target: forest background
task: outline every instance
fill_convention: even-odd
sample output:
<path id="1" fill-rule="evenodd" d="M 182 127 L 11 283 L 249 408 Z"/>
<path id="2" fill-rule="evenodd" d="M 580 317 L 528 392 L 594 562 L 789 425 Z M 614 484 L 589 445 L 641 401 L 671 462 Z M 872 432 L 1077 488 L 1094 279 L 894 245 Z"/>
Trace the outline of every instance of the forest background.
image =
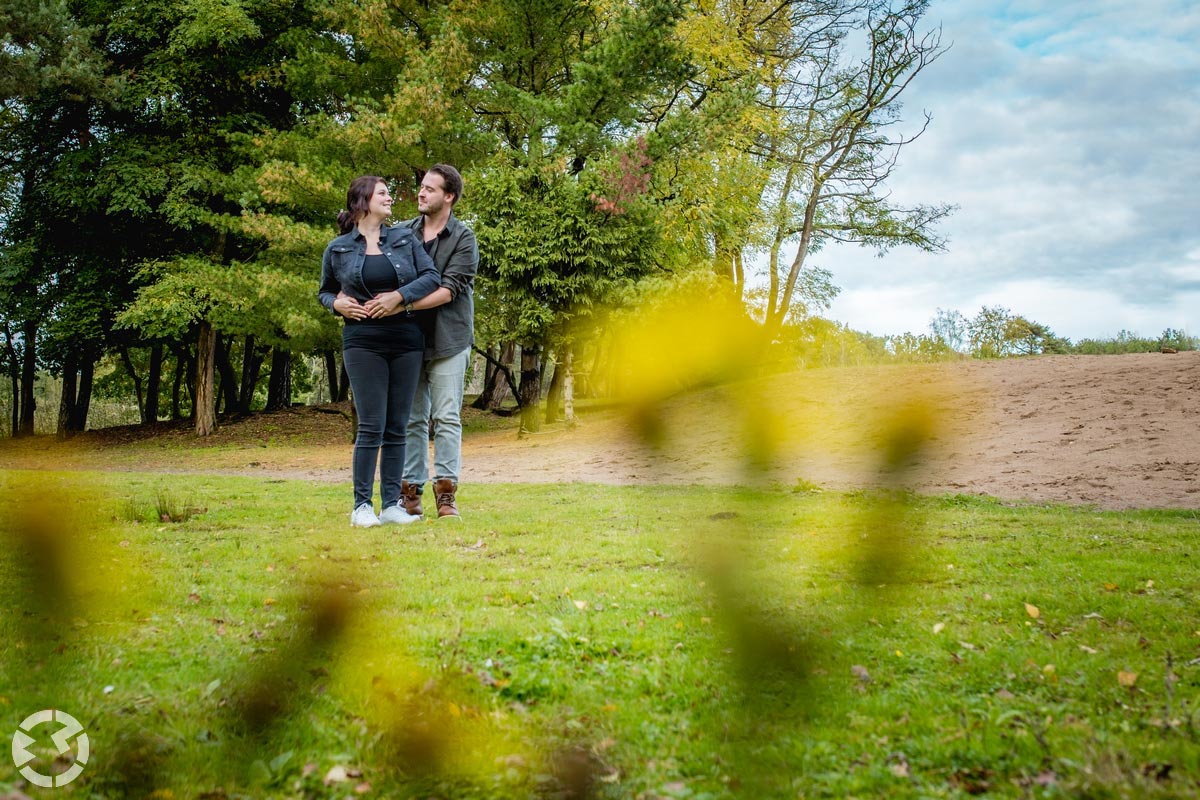
<path id="1" fill-rule="evenodd" d="M 902 114 L 903 91 L 946 50 L 923 2 L 864 0 L 637 0 L 470 0 L 431 5 L 419 2 L 234 0 L 17 2 L 0 15 L 0 356 L 6 376 L 0 402 L 14 437 L 50 428 L 65 436 L 87 428 L 96 397 L 144 422 L 191 417 L 198 435 L 212 433 L 219 416 L 345 398 L 349 386 L 339 362 L 337 320 L 314 301 L 320 257 L 352 176 L 377 173 L 393 186 L 402 215 L 415 214 L 415 189 L 426 167 L 441 160 L 461 167 L 468 186 L 456 211 L 478 234 L 482 262 L 476 297 L 480 408 L 517 403 L 529 429 L 549 418 L 572 414 L 574 397 L 616 394 L 631 378 L 628 348 L 613 335 L 647 307 L 723 298 L 754 324 L 753 346 L 786 367 L 947 358 L 1194 348 L 1196 339 L 1171 328 L 1154 340 L 1121 330 L 1113 340 L 1072 342 L 1004 307 L 982 308 L 972 317 L 939 308 L 927 333 L 874 337 L 820 317 L 838 291 L 832 272 L 809 265 L 808 256 L 833 242 L 854 242 L 883 253 L 897 246 L 944 250 L 936 225 L 954 210 L 945 204 L 898 207 L 886 189 L 902 150 L 932 123 L 929 113 Z"/>

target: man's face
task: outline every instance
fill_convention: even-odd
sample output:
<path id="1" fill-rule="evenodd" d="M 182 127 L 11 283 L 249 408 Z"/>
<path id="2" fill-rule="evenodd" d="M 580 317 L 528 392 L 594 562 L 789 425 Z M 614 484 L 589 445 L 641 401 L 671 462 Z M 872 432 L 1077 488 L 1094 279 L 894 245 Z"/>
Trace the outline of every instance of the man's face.
<path id="1" fill-rule="evenodd" d="M 444 188 L 444 178 L 440 175 L 428 172 L 422 181 L 417 197 L 417 205 L 419 213 L 426 215 L 439 214 L 450 202 L 451 195 L 447 194 Z"/>

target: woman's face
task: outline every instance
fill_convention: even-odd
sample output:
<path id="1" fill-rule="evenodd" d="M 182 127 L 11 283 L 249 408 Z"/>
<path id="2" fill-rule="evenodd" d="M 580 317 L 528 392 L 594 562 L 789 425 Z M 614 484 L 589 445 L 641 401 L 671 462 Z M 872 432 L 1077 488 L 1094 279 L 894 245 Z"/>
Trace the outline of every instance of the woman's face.
<path id="1" fill-rule="evenodd" d="M 369 203 L 369 213 L 381 219 L 385 219 L 391 216 L 392 199 L 386 184 L 382 181 L 376 182 L 376 184 Z"/>

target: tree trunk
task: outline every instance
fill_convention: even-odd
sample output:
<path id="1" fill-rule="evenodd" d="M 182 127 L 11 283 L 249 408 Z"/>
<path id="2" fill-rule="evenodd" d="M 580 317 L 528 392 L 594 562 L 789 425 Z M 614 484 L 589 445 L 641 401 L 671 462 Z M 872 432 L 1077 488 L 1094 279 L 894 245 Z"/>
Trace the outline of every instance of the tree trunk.
<path id="1" fill-rule="evenodd" d="M 483 355 L 484 361 L 484 373 L 481 391 L 472 404 L 472 408 L 486 409 L 486 396 L 490 391 L 494 391 L 494 383 L 497 378 L 498 369 L 495 363 L 498 357 L 499 349 L 494 345 L 489 345 L 486 350 L 475 349 Z"/>
<path id="2" fill-rule="evenodd" d="M 339 373 L 338 364 L 335 352 L 332 350 L 326 350 L 323 354 L 326 373 L 326 378 L 329 391 L 329 400 L 332 402 L 336 400 L 339 392 Z"/>
<path id="3" fill-rule="evenodd" d="M 563 372 L 562 365 L 556 357 L 546 399 L 545 422 L 550 425 L 558 420 L 558 412 L 562 397 L 563 382 Z"/>
<path id="4" fill-rule="evenodd" d="M 509 365 L 514 361 L 516 346 L 514 342 L 506 342 L 502 347 L 499 358 L 493 360 L 489 357 L 489 363 L 494 369 L 479 396 L 472 406 L 479 409 L 493 411 L 500 409 L 504 401 L 509 395 L 513 381 Z M 512 395 L 520 402 L 519 392 Z"/>
<path id="5" fill-rule="evenodd" d="M 5 352 L 10 382 L 12 403 L 11 408 L 11 425 L 10 432 L 11 436 L 16 437 L 18 433 L 19 415 L 19 405 L 18 401 L 20 389 L 19 370 L 19 361 L 15 346 L 12 330 L 8 320 L 5 320 L 4 331 L 6 339 L 5 346 Z"/>
<path id="6" fill-rule="evenodd" d="M 134 386 L 137 405 L 139 412 L 139 418 L 142 422 L 146 421 L 145 401 L 142 384 L 140 379 L 130 357 L 128 348 L 124 346 L 120 346 L 120 352 L 121 360 Z"/>
<path id="7" fill-rule="evenodd" d="M 586 375 L 586 381 L 582 391 L 583 396 L 590 397 L 609 396 L 613 394 L 613 380 L 605 378 L 603 370 L 606 365 L 606 356 L 611 360 L 611 355 L 610 351 L 614 349 L 611 345 L 606 348 L 608 337 L 598 337 L 595 342 L 595 346 L 591 366 Z"/>
<path id="8" fill-rule="evenodd" d="M 60 402 L 56 430 L 57 437 L 61 439 L 68 438 L 71 434 L 71 420 L 74 415 L 74 409 L 77 387 L 78 353 L 76 349 L 70 348 L 65 357 L 62 372 L 62 383 L 60 395 Z"/>
<path id="9" fill-rule="evenodd" d="M 280 347 L 275 347 L 272 351 L 272 359 L 269 380 L 266 410 L 271 411 L 277 411 L 290 406 L 292 385 L 291 376 L 291 352 Z"/>
<path id="10" fill-rule="evenodd" d="M 564 360 L 561 369 L 563 374 L 562 387 L 563 408 L 564 420 L 569 424 L 574 424 L 574 395 L 573 352 L 574 348 L 572 344 L 565 349 Z"/>
<path id="11" fill-rule="evenodd" d="M 184 347 L 177 347 L 175 351 L 176 361 L 172 394 L 172 407 L 171 420 L 178 420 L 182 418 L 182 397 L 188 361 Z"/>
<path id="12" fill-rule="evenodd" d="M 518 397 L 522 409 L 519 433 L 533 433 L 541 430 L 541 420 L 537 412 L 541 393 L 540 345 L 522 346 L 521 357 L 521 377 L 518 389 Z"/>
<path id="13" fill-rule="evenodd" d="M 71 433 L 86 431 L 87 422 L 94 381 L 95 356 L 93 350 L 90 346 L 82 354 L 80 361 L 80 373 L 77 393 L 69 422 Z"/>
<path id="14" fill-rule="evenodd" d="M 252 334 L 245 336 L 241 386 L 238 404 L 238 414 L 250 414 L 264 356 L 258 347 Z"/>
<path id="15" fill-rule="evenodd" d="M 18 434 L 22 436 L 33 435 L 35 430 L 34 423 L 34 416 L 36 408 L 36 400 L 34 391 L 36 378 L 36 350 L 37 322 L 32 320 L 26 320 L 23 325 L 23 357 L 20 394 L 20 416 L 18 428 Z"/>
<path id="16" fill-rule="evenodd" d="M 343 360 L 340 366 L 337 399 L 338 402 L 343 402 L 349 399 L 350 389 L 350 383 L 348 374 Z"/>
<path id="17" fill-rule="evenodd" d="M 150 356 L 149 374 L 147 380 L 145 406 L 142 413 L 142 423 L 156 423 L 159 412 L 159 394 L 160 390 L 163 356 L 163 344 L 156 344 L 151 347 Z"/>
<path id="18" fill-rule="evenodd" d="M 237 410 L 239 405 L 239 395 L 236 375 L 232 366 L 229 342 L 229 338 L 218 333 L 216 337 L 216 351 L 215 360 L 216 368 L 220 377 L 220 401 L 221 411 L 227 414 Z"/>
<path id="19" fill-rule="evenodd" d="M 210 321 L 204 320 L 200 323 L 197 345 L 194 398 L 193 409 L 196 435 L 201 437 L 210 435 L 216 430 L 215 403 L 215 364 L 216 332 Z"/>

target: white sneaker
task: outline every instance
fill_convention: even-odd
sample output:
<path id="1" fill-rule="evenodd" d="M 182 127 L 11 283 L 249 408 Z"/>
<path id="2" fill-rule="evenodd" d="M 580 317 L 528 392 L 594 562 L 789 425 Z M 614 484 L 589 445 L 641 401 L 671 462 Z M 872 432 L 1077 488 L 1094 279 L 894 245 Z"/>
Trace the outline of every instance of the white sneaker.
<path id="1" fill-rule="evenodd" d="M 374 512 L 372 504 L 367 503 L 363 503 L 354 510 L 351 515 L 351 525 L 354 527 L 368 527 L 379 526 L 381 522 Z"/>
<path id="2" fill-rule="evenodd" d="M 406 524 L 418 521 L 420 517 L 408 513 L 400 502 L 383 510 L 378 518 L 381 523 L 387 523 Z"/>

